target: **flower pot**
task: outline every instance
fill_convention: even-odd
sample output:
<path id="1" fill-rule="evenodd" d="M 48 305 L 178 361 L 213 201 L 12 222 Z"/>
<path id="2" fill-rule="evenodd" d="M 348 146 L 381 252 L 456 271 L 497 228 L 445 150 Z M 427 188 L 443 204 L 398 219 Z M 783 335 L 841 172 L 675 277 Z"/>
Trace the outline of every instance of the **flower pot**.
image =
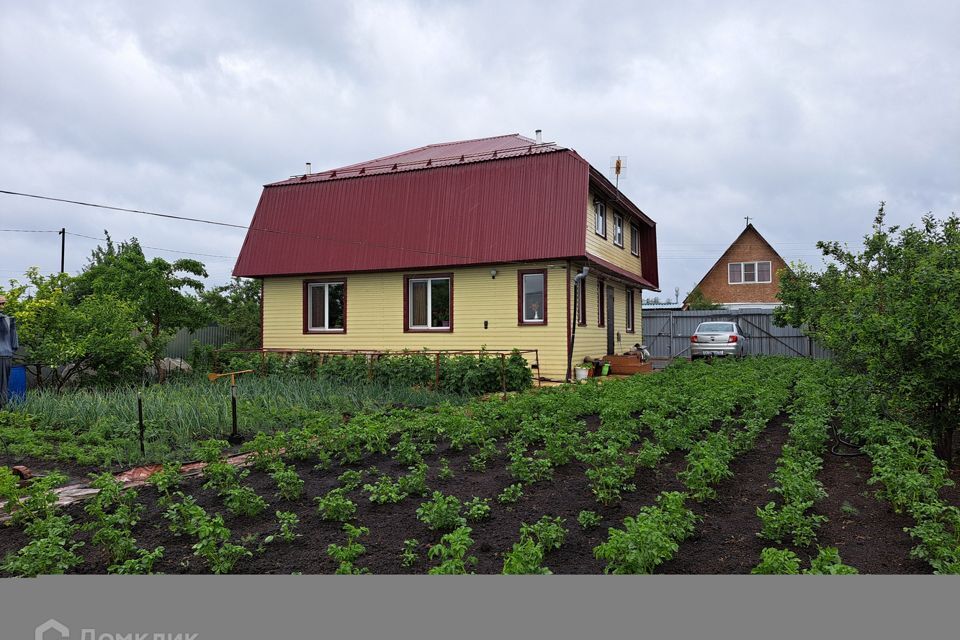
<path id="1" fill-rule="evenodd" d="M 610 368 L 610 364 L 608 363 L 604 363 L 602 367 L 601 374 L 602 376 L 606 376 L 609 374 Z"/>
<path id="2" fill-rule="evenodd" d="M 584 380 L 588 377 L 589 371 L 588 369 L 578 367 L 574 369 L 575 375 L 575 380 L 580 381 Z"/>

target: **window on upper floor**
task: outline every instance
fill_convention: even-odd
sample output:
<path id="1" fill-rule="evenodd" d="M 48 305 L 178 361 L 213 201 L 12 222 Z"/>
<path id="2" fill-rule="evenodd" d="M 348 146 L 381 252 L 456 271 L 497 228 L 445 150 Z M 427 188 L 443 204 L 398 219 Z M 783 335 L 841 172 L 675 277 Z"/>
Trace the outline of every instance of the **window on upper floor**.
<path id="1" fill-rule="evenodd" d="M 757 262 L 748 262 L 728 263 L 728 284 L 734 284 L 767 283 L 771 282 L 771 261 L 759 261 Z"/>
<path id="2" fill-rule="evenodd" d="M 453 279 L 452 274 L 432 274 L 428 276 L 405 276 L 405 296 L 406 300 L 405 331 L 452 331 L 453 302 L 452 304 Z"/>
<path id="3" fill-rule="evenodd" d="M 595 219 L 595 233 L 605 239 L 607 235 L 606 228 L 606 209 L 605 204 L 599 201 L 594 201 Z"/>
<path id="4" fill-rule="evenodd" d="M 637 224 L 631 223 L 630 227 L 631 231 L 631 253 L 635 256 L 639 256 L 639 228 Z"/>
<path id="5" fill-rule="evenodd" d="M 317 333 L 330 332 L 341 333 L 346 331 L 346 281 L 305 281 L 304 328 L 304 333 Z"/>
<path id="6" fill-rule="evenodd" d="M 616 246 L 623 248 L 624 246 L 624 232 L 623 215 L 615 213 L 613 216 L 614 227 L 613 242 Z"/>
<path id="7" fill-rule="evenodd" d="M 518 316 L 519 324 L 524 325 L 536 324 L 541 325 L 546 324 L 547 318 L 546 270 L 522 270 L 518 272 L 519 304 Z"/>

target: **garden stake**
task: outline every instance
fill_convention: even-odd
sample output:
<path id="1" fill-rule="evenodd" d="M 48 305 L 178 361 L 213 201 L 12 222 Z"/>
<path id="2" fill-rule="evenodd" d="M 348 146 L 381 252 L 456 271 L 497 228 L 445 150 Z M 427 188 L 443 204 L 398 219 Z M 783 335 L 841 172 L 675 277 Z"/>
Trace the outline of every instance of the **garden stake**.
<path id="1" fill-rule="evenodd" d="M 140 391 L 138 391 L 137 398 L 138 414 L 139 436 L 139 440 L 141 455 L 145 457 L 145 450 L 144 439 L 145 429 L 143 417 L 143 408 L 142 395 Z"/>
<path id="2" fill-rule="evenodd" d="M 503 399 L 506 400 L 507 398 L 507 390 L 505 372 L 505 354 L 501 353 L 500 356 L 500 363 L 501 383 L 503 395 Z"/>
<path id="3" fill-rule="evenodd" d="M 241 371 L 229 372 L 220 374 L 212 373 L 208 374 L 208 379 L 212 382 L 216 381 L 219 377 L 230 376 L 231 384 L 230 388 L 231 392 L 232 426 L 231 433 L 226 440 L 231 444 L 235 445 L 243 442 L 243 438 L 238 432 L 237 407 L 236 375 L 246 373 L 253 373 L 253 370 L 243 370 Z"/>

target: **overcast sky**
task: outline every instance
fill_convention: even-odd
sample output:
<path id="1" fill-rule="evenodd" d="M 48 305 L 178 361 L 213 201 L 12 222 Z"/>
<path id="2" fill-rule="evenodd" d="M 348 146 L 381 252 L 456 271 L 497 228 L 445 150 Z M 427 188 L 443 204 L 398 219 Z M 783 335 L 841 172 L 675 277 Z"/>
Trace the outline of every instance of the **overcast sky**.
<path id="1" fill-rule="evenodd" d="M 788 261 L 821 262 L 814 245 L 821 238 L 856 243 L 867 231 L 881 199 L 892 223 L 915 224 L 927 211 L 943 217 L 960 209 L 960 2 L 635 2 L 616 5 L 593 2 L 161 2 L 56 2 L 0 0 L 0 189 L 249 225 L 263 185 L 303 172 L 307 160 L 319 171 L 431 143 L 543 129 L 545 139 L 571 148 L 608 175 L 612 156 L 626 156 L 622 191 L 658 223 L 661 288 L 685 296 L 742 229 L 745 215 Z M 206 254 L 210 285 L 227 281 L 244 234 L 236 230 L 0 195 L 0 229 L 59 230 L 91 237 L 138 238 L 150 256 L 180 257 L 164 248 Z M 19 276 L 32 264 L 47 272 L 59 270 L 59 239 L 54 233 L 1 233 L 0 282 Z M 72 235 L 67 238 L 66 270 L 78 272 L 97 241 Z"/>

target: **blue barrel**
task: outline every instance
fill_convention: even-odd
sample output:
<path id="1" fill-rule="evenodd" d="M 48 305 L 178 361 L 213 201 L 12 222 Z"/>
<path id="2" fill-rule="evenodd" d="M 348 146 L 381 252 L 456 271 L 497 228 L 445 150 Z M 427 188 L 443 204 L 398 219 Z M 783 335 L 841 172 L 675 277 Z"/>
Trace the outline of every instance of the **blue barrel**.
<path id="1" fill-rule="evenodd" d="M 11 367 L 8 388 L 8 394 L 10 402 L 17 401 L 24 401 L 26 398 L 26 370 L 24 365 L 19 365 Z"/>

